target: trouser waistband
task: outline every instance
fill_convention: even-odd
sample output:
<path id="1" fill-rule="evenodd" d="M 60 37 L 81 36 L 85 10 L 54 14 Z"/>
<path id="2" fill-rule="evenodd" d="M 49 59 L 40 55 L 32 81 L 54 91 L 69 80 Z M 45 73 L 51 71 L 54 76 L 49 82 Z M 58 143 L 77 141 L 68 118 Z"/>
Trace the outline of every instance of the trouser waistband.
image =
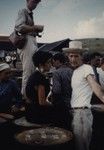
<path id="1" fill-rule="evenodd" d="M 72 110 L 77 109 L 89 109 L 89 107 L 85 106 L 83 107 L 73 107 L 71 108 Z"/>

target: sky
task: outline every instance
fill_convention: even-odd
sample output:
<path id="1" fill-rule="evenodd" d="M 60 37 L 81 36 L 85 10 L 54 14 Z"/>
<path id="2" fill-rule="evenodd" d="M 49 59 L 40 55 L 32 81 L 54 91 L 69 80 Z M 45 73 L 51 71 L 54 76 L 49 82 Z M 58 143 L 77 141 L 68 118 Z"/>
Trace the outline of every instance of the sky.
<path id="1" fill-rule="evenodd" d="M 37 41 L 40 42 L 46 42 L 44 43 L 57 41 L 69 38 L 71 39 L 90 38 L 104 38 L 104 0 L 41 0 L 41 1 L 37 7 L 34 11 L 34 18 L 35 24 L 45 25 L 44 26 L 44 31 L 42 34 L 42 38 L 38 38 Z M 27 7 L 26 6 L 26 0 L 0 0 L 0 35 L 7 35 L 8 37 L 13 30 L 18 11 L 19 9 Z"/>

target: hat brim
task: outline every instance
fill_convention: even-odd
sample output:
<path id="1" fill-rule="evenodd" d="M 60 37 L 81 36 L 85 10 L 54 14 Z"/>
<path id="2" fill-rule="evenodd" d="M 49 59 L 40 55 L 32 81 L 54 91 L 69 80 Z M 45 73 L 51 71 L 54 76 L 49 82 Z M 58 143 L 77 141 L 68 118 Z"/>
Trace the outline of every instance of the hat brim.
<path id="1" fill-rule="evenodd" d="M 72 51 L 74 53 L 83 52 L 83 49 L 79 49 L 69 48 L 63 48 L 63 50 L 62 48 L 63 52 L 71 53 Z"/>
<path id="2" fill-rule="evenodd" d="M 4 63 L 3 62 L 3 66 L 0 66 L 0 72 L 6 70 L 6 69 L 10 69 L 10 66 L 8 64 Z"/>

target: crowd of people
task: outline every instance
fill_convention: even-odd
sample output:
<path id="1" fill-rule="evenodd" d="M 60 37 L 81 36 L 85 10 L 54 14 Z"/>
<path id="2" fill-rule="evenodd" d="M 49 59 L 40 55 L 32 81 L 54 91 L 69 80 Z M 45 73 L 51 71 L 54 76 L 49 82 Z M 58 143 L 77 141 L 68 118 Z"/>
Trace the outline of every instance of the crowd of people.
<path id="1" fill-rule="evenodd" d="M 69 48 L 63 48 L 63 52 L 59 52 L 55 54 L 51 52 L 38 51 L 33 54 L 32 59 L 34 66 L 35 70 L 29 77 L 27 81 L 25 91 L 26 95 L 25 100 L 25 116 L 28 122 L 37 123 L 44 123 L 42 124 L 48 123 L 63 128 L 72 130 L 74 134 L 77 148 L 81 149 L 86 146 L 87 149 L 90 143 L 92 131 L 93 117 L 91 109 L 91 103 L 104 103 L 104 56 L 96 52 L 89 54 L 90 53 L 85 54 L 86 51 L 82 48 L 82 43 L 79 41 L 71 41 L 69 44 Z M 23 106 L 22 99 L 22 94 L 16 82 L 9 78 L 11 73 L 10 66 L 6 63 L 1 63 L 0 66 L 0 112 L 16 112 Z M 97 96 L 95 101 L 94 93 Z"/>
<path id="2" fill-rule="evenodd" d="M 89 53 L 84 50 L 80 41 L 71 41 L 68 48 L 63 48 L 62 52 L 55 53 L 42 51 L 38 51 L 36 39 L 36 36 L 43 31 L 44 27 L 43 25 L 35 25 L 33 19 L 31 15 L 33 11 L 41 0 L 26 0 L 27 8 L 19 11 L 15 26 L 16 30 L 21 33 L 27 35 L 27 41 L 25 45 L 21 51 L 20 49 L 20 56 L 22 64 L 23 70 L 21 92 L 17 83 L 12 79 L 10 78 L 11 72 L 9 64 L 5 63 L 0 63 L 0 112 L 18 112 L 23 105 L 22 98 L 26 99 L 24 103 L 25 110 L 25 114 L 27 121 L 31 122 L 40 123 L 50 123 L 55 126 L 62 127 L 66 129 L 71 130 L 74 134 L 76 144 L 76 148 L 81 150 L 88 149 L 92 132 L 93 117 L 91 109 L 91 103 L 104 103 L 104 56 L 97 52 Z M 14 65 L 15 68 L 15 62 Z"/>

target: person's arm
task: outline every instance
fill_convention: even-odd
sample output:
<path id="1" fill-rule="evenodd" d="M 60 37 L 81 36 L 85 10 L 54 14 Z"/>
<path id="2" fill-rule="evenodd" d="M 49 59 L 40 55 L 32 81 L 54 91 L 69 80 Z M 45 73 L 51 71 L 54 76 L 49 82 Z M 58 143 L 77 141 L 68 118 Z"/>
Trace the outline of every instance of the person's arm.
<path id="1" fill-rule="evenodd" d="M 38 32 L 36 33 L 41 32 L 42 32 L 44 27 L 43 25 L 36 25 L 32 26 L 26 25 L 22 25 L 21 29 L 19 31 L 20 33 L 25 34 L 31 32 Z"/>
<path id="2" fill-rule="evenodd" d="M 17 83 L 14 81 L 12 81 L 12 86 L 13 96 L 15 99 L 15 106 L 19 108 L 20 106 L 21 108 L 22 102 L 22 95 Z"/>
<path id="3" fill-rule="evenodd" d="M 99 99 L 103 102 L 104 102 L 104 91 L 100 85 L 96 82 L 93 75 L 88 75 L 87 78 L 87 80 L 93 91 Z"/>
<path id="4" fill-rule="evenodd" d="M 15 29 L 19 32 L 23 34 L 25 34 L 31 32 L 42 32 L 44 27 L 43 25 L 35 25 L 31 26 L 26 24 L 26 20 L 27 20 L 26 16 L 25 12 L 26 13 L 24 9 L 23 9 L 19 11 L 18 14 L 15 24 Z"/>
<path id="5" fill-rule="evenodd" d="M 39 104 L 42 105 L 49 105 L 51 104 L 47 101 L 46 100 L 45 91 L 45 87 L 43 85 L 39 85 L 38 88 L 38 94 Z"/>

